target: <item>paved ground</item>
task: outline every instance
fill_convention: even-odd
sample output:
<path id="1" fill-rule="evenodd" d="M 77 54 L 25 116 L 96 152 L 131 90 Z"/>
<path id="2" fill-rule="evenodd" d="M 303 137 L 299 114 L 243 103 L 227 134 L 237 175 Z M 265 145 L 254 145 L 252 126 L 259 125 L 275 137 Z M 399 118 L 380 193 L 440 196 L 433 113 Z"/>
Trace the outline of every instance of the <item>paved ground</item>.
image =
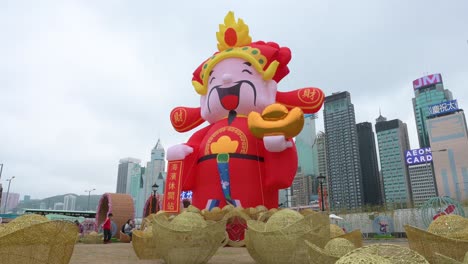
<path id="1" fill-rule="evenodd" d="M 132 244 L 120 243 L 114 243 L 105 245 L 103 244 L 96 245 L 84 244 L 76 244 L 70 264 L 86 264 L 90 263 L 109 264 L 131 264 L 136 263 L 141 264 L 158 263 L 165 263 L 160 260 L 139 260 L 136 256 L 131 245 Z M 211 264 L 225 264 L 229 263 L 244 264 L 252 264 L 256 262 L 252 259 L 245 248 L 236 248 L 226 247 L 224 248 L 220 248 L 217 253 L 208 263 Z M 380 240 L 366 240 L 364 244 L 379 243 L 390 243 L 404 246 L 408 246 L 407 239 L 393 239 L 388 241 Z"/>

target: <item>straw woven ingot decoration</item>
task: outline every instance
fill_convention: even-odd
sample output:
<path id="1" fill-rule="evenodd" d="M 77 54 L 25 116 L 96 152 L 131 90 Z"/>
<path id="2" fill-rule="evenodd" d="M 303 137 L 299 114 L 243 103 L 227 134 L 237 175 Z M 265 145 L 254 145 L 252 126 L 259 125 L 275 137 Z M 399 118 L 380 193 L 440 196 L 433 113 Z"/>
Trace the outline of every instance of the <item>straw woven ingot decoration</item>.
<path id="1" fill-rule="evenodd" d="M 435 261 L 435 253 L 438 253 L 454 259 L 458 261 L 463 261 L 465 255 L 468 250 L 468 240 L 461 240 L 440 236 L 412 226 L 406 225 L 404 226 L 408 239 L 409 247 L 424 256 L 429 262 L 434 263 Z"/>
<path id="2" fill-rule="evenodd" d="M 140 259 L 157 259 L 162 258 L 158 255 L 157 246 L 157 241 L 154 241 L 153 236 L 152 227 L 148 227 L 145 231 L 138 230 L 134 230 L 132 234 L 132 245 L 136 255 Z"/>
<path id="3" fill-rule="evenodd" d="M 326 244 L 324 249 L 328 254 L 339 258 L 350 252 L 356 248 L 352 242 L 346 239 L 342 238 L 333 238 Z"/>
<path id="4" fill-rule="evenodd" d="M 201 212 L 201 213 L 205 220 L 217 221 L 221 221 L 225 215 L 229 212 L 230 209 L 222 210 L 222 209 L 218 207 L 215 207 L 210 210 L 211 211 L 204 209 Z"/>
<path id="5" fill-rule="evenodd" d="M 21 263 L 60 264 L 65 264 L 69 262 L 73 252 L 76 240 L 78 230 L 75 224 L 67 221 L 46 221 L 35 216 L 27 216 L 18 218 L 4 226 L 0 231 L 0 263 L 5 264 Z"/>
<path id="6" fill-rule="evenodd" d="M 8 223 L 10 229 L 12 225 L 14 225 L 19 224 L 28 226 L 39 223 L 48 222 L 49 220 L 44 216 L 36 214 L 25 214 L 21 216 L 14 219 Z"/>
<path id="7" fill-rule="evenodd" d="M 324 250 L 314 244 L 309 242 L 310 241 L 305 241 L 307 248 L 308 254 L 309 264 L 334 264 L 339 258 L 329 254 Z"/>
<path id="8" fill-rule="evenodd" d="M 247 221 L 251 219 L 249 215 L 245 213 L 245 209 L 237 207 L 231 210 L 225 215 L 223 219 L 226 223 L 226 230 L 228 234 L 229 238 L 227 245 L 234 247 L 241 247 L 245 246 L 245 231 L 247 227 Z"/>
<path id="9" fill-rule="evenodd" d="M 354 244 L 356 248 L 362 247 L 363 245 L 363 237 L 361 232 L 358 228 L 357 230 L 353 230 L 352 232 L 346 233 L 337 237 L 338 238 L 344 238 L 350 241 Z"/>
<path id="10" fill-rule="evenodd" d="M 103 242 L 103 233 L 98 234 L 98 233 L 94 231 L 85 235 L 81 238 L 81 242 L 85 244 L 102 244 Z"/>
<path id="11" fill-rule="evenodd" d="M 345 233 L 342 228 L 335 224 L 330 224 L 330 237 L 333 238 L 340 236 L 345 234 Z"/>
<path id="12" fill-rule="evenodd" d="M 307 241 L 306 242 L 308 247 L 309 257 L 310 257 L 309 262 L 311 264 L 331 264 L 336 262 L 339 258 L 332 255 L 323 249 Z M 354 248 L 358 248 L 363 246 L 363 241 L 362 234 L 359 229 L 345 234 L 336 238 L 343 238 L 349 241 L 354 244 Z"/>
<path id="13" fill-rule="evenodd" d="M 468 219 L 458 215 L 444 215 L 439 217 L 430 224 L 427 231 L 434 234 L 450 238 L 465 240 L 468 240 Z"/>
<path id="14" fill-rule="evenodd" d="M 360 254 L 364 254 L 375 255 L 382 257 L 390 261 L 389 263 L 408 264 L 430 264 L 423 256 L 416 252 L 406 247 L 390 244 L 372 244 L 374 245 L 365 246 L 354 250 L 350 252 L 341 258 L 351 259 L 355 256 Z M 341 262 L 344 263 L 355 263 L 353 262 Z M 373 263 L 379 263 L 378 261 Z"/>
<path id="15" fill-rule="evenodd" d="M 243 211 L 244 213 L 248 215 L 251 220 L 256 220 L 257 218 L 257 209 L 255 208 L 249 207 L 251 208 L 245 208 Z"/>
<path id="16" fill-rule="evenodd" d="M 346 255 L 339 259 L 336 263 L 337 264 L 391 264 L 395 263 L 381 256 L 377 255 L 359 252 L 355 253 Z"/>
<path id="17" fill-rule="evenodd" d="M 151 214 L 146 217 L 142 220 L 141 228 L 139 229 L 144 230 L 149 227 L 152 227 L 152 223 L 154 222 L 154 218 L 161 215 L 164 217 L 166 217 L 168 220 L 171 216 L 172 215 L 163 211 L 159 211 L 155 214 Z"/>
<path id="18" fill-rule="evenodd" d="M 269 211 L 268 208 L 264 207 L 266 206 L 260 205 L 256 207 L 256 212 L 257 210 L 256 214 L 257 218 L 256 217 L 257 221 L 261 213 L 264 213 Z"/>
<path id="19" fill-rule="evenodd" d="M 189 205 L 186 210 L 186 211 L 195 213 L 199 213 L 199 214 L 201 213 L 200 209 L 199 209 L 196 207 L 192 205 Z"/>
<path id="20" fill-rule="evenodd" d="M 308 263 L 307 250 L 304 239 L 323 247 L 329 241 L 329 221 L 328 216 L 321 214 L 311 214 L 304 217 L 300 213 L 284 208 L 271 216 L 267 223 L 253 220 L 248 221 L 248 228 L 246 232 L 246 244 L 250 255 L 256 262 L 265 264 L 284 263 Z"/>
<path id="21" fill-rule="evenodd" d="M 272 215 L 279 211 L 278 209 L 274 208 L 271 209 L 266 211 L 259 212 L 258 215 L 257 220 L 260 221 L 264 222 L 266 223 Z"/>
<path id="22" fill-rule="evenodd" d="M 311 214 L 317 214 L 319 213 L 311 209 L 304 209 L 300 211 L 301 214 L 305 216 Z"/>
<path id="23" fill-rule="evenodd" d="M 444 255 L 437 253 L 435 253 L 433 259 L 434 259 L 434 263 L 441 264 L 464 264 L 464 263 L 453 259 Z M 468 259 L 465 258 L 465 263 L 468 263 Z M 467 254 L 468 256 L 468 251 Z"/>
<path id="24" fill-rule="evenodd" d="M 154 241 L 157 241 L 157 254 L 163 258 L 167 264 L 176 263 L 188 263 L 186 264 L 206 263 L 216 252 L 225 240 L 225 234 L 226 220 L 216 222 L 210 221 L 205 221 L 201 215 L 195 216 L 196 213 L 184 211 L 173 219 L 172 221 L 168 221 L 165 217 L 156 217 L 153 226 L 153 233 Z"/>

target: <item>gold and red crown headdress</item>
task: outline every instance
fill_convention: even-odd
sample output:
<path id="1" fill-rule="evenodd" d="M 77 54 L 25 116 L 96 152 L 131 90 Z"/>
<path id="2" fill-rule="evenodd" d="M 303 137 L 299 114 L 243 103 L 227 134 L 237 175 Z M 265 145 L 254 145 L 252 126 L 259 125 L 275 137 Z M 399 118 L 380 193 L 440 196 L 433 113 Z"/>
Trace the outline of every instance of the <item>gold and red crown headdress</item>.
<path id="1" fill-rule="evenodd" d="M 273 42 L 266 43 L 262 41 L 253 42 L 249 34 L 249 28 L 241 18 L 236 22 L 233 12 L 229 12 L 224 19 L 224 24 L 219 24 L 219 30 L 216 34 L 218 51 L 212 56 L 205 61 L 197 68 L 193 74 L 192 84 L 194 85 L 196 92 L 202 95 L 206 94 L 209 74 L 215 65 L 223 59 L 235 57 L 243 59 L 251 63 L 254 68 L 262 75 L 264 80 L 274 80 L 278 82 L 290 72 L 287 66 L 291 58 L 291 53 L 289 48 L 281 47 L 277 44 Z"/>

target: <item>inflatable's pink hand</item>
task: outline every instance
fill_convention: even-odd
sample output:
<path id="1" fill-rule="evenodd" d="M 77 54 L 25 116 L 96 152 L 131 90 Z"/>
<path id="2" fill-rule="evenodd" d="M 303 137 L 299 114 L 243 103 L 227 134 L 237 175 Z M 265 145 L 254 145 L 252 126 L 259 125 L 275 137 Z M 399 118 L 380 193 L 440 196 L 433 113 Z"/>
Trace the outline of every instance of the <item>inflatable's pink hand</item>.
<path id="1" fill-rule="evenodd" d="M 177 144 L 179 145 L 175 145 L 168 148 L 167 153 L 167 160 L 170 161 L 178 160 L 182 160 L 187 156 L 193 152 L 193 148 L 184 144 Z"/>
<path id="2" fill-rule="evenodd" d="M 283 135 L 279 135 L 277 136 L 265 136 L 263 139 L 265 148 L 269 151 L 272 152 L 281 152 L 288 148 L 289 148 L 293 146 L 292 142 L 288 141 Z"/>

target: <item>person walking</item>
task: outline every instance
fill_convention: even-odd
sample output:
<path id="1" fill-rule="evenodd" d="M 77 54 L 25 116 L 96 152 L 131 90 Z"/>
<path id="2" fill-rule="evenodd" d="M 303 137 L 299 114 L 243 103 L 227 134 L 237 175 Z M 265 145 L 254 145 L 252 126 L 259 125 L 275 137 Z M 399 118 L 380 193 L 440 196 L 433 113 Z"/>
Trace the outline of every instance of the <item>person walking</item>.
<path id="1" fill-rule="evenodd" d="M 112 226 L 111 223 L 113 215 L 112 213 L 109 213 L 107 217 L 102 226 L 104 231 L 104 244 L 110 243 L 110 241 L 112 237 L 111 226 Z"/>

